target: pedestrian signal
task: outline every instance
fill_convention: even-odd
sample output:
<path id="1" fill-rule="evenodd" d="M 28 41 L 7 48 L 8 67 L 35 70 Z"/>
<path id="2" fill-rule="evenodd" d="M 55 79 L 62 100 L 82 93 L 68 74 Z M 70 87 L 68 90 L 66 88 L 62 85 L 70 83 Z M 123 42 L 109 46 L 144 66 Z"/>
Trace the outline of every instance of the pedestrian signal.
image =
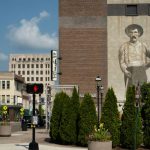
<path id="1" fill-rule="evenodd" d="M 28 84 L 26 85 L 26 89 L 27 93 L 32 94 L 42 94 L 43 92 L 43 84 L 38 84 L 34 83 L 36 84 Z"/>

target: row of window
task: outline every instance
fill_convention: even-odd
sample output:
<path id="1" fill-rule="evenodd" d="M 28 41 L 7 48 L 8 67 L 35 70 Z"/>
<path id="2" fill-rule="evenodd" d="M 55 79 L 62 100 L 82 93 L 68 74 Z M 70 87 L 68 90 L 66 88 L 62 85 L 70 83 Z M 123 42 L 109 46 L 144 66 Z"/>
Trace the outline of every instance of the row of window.
<path id="1" fill-rule="evenodd" d="M 44 66 L 44 64 L 24 64 L 20 65 L 22 64 L 17 64 L 17 67 L 20 68 L 31 68 L 29 67 L 34 68 L 43 68 Z M 16 68 L 16 64 L 11 64 L 11 68 Z M 45 68 L 50 68 L 50 64 L 45 64 Z"/>
<path id="2" fill-rule="evenodd" d="M 45 61 L 50 61 L 50 58 L 12 58 L 12 61 L 42 61 L 47 60 Z"/>
<path id="3" fill-rule="evenodd" d="M 10 102 L 10 95 L 0 95 L 0 100 L 2 104 L 6 104 L 5 103 L 9 104 Z"/>
<path id="4" fill-rule="evenodd" d="M 10 89 L 10 81 L 5 80 L 1 81 L 3 80 L 0 80 L 0 89 Z"/>
<path id="5" fill-rule="evenodd" d="M 35 82 L 39 81 L 43 81 L 44 79 L 44 77 L 27 77 L 27 80 L 25 81 L 35 81 Z M 50 81 L 50 78 L 49 77 L 45 77 L 45 81 Z"/>
<path id="6" fill-rule="evenodd" d="M 16 71 L 15 73 L 19 75 L 26 75 L 24 74 L 29 75 L 40 75 L 38 74 L 42 75 L 45 73 L 41 70 L 42 71 L 36 71 L 38 70 L 34 71 L 33 70 L 31 71 L 18 71 L 18 74 Z M 45 72 L 46 75 L 49 75 L 50 73 L 49 69 L 48 71 L 47 69 Z"/>

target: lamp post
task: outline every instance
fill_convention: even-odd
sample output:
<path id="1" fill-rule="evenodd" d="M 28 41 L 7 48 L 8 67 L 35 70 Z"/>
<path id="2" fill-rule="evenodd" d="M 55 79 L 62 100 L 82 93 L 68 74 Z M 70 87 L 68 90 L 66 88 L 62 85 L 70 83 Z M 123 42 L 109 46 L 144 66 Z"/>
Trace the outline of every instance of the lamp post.
<path id="1" fill-rule="evenodd" d="M 99 129 L 100 119 L 100 108 L 99 104 L 100 98 L 99 97 L 100 85 L 101 79 L 99 75 L 98 75 L 95 80 L 97 83 L 97 103 L 98 117 L 98 127 Z"/>
<path id="2" fill-rule="evenodd" d="M 137 132 L 136 134 L 137 126 L 138 117 L 140 105 L 140 87 L 139 82 L 135 90 L 135 105 L 136 109 L 135 116 L 135 124 L 134 137 L 134 148 L 132 149 L 136 150 L 136 139 L 137 141 L 136 136 Z"/>

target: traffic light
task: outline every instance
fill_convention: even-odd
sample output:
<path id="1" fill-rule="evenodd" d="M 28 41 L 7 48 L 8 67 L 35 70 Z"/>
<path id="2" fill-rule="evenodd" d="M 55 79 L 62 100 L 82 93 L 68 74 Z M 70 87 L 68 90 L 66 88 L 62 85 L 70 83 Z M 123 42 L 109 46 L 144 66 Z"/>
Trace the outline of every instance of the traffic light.
<path id="1" fill-rule="evenodd" d="M 43 84 L 39 84 L 33 83 L 35 84 L 27 84 L 26 87 L 26 92 L 30 94 L 42 94 L 43 92 Z"/>

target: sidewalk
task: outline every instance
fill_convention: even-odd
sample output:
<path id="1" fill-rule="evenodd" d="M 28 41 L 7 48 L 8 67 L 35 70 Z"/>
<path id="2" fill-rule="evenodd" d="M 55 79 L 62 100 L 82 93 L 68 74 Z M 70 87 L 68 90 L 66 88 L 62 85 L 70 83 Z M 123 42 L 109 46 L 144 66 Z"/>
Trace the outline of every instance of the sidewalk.
<path id="1" fill-rule="evenodd" d="M 29 144 L 32 140 L 32 129 L 28 129 L 28 131 L 22 131 L 11 133 L 13 134 L 9 137 L 0 137 L 0 150 L 28 150 L 29 146 Z M 69 146 L 54 144 L 49 142 L 49 133 L 44 129 L 40 129 L 36 128 L 35 141 L 37 142 L 39 146 L 39 150 L 86 150 L 89 148 L 85 148 L 73 146 Z"/>
<path id="2" fill-rule="evenodd" d="M 45 145 L 39 144 L 39 150 L 87 150 L 87 148 L 72 147 L 70 146 L 62 146 L 53 144 Z M 0 144 L 0 150 L 28 150 L 29 146 L 29 144 L 27 143 L 16 143 L 18 144 L 13 143 L 15 144 Z"/>

